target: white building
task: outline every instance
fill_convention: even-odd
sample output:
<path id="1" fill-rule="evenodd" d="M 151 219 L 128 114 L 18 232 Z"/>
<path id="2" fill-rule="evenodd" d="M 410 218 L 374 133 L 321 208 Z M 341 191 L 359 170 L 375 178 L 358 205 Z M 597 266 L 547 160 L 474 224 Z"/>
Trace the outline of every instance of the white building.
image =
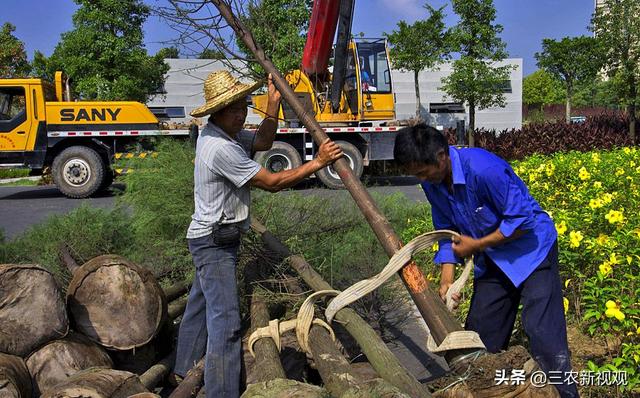
<path id="1" fill-rule="evenodd" d="M 171 66 L 164 86 L 165 95 L 156 95 L 146 104 L 159 114 L 165 114 L 176 121 L 189 121 L 189 111 L 204 104 L 203 83 L 209 73 L 226 68 L 222 62 L 213 60 L 189 59 L 164 59 Z M 440 90 L 440 79 L 451 72 L 451 64 L 442 64 L 438 70 L 427 70 L 420 73 L 419 78 L 421 101 L 421 115 L 429 124 L 439 127 L 454 127 L 457 120 L 465 119 L 468 124 L 468 110 L 459 103 L 455 103 Z M 522 127 L 522 59 L 509 59 L 497 65 L 515 65 L 510 81 L 504 84 L 507 105 L 503 108 L 491 108 L 483 110 L 476 110 L 476 127 L 500 130 Z M 392 75 L 393 88 L 396 96 L 396 114 L 398 119 L 407 119 L 415 116 L 415 97 L 413 73 L 393 70 Z M 248 114 L 247 123 L 256 124 L 260 122 L 260 117 L 251 111 Z"/>

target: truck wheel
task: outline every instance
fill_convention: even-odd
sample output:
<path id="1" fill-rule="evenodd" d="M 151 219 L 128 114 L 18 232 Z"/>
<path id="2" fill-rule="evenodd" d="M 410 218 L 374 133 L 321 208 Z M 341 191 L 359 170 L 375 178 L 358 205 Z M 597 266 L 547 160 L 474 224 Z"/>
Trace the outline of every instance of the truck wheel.
<path id="1" fill-rule="evenodd" d="M 114 171 L 107 167 L 105 171 L 105 176 L 101 185 L 98 190 L 99 191 L 105 191 L 111 186 L 114 181 L 115 175 Z"/>
<path id="2" fill-rule="evenodd" d="M 281 171 L 292 169 L 300 166 L 302 162 L 301 158 L 297 150 L 291 145 L 284 142 L 277 141 L 273 143 L 272 148 L 266 151 L 257 152 L 254 157 L 255 161 L 262 165 L 267 170 L 272 173 L 276 173 Z"/>
<path id="3" fill-rule="evenodd" d="M 85 198 L 90 196 L 96 192 L 101 186 L 105 178 L 106 171 L 106 167 L 102 159 L 96 151 L 88 147 L 80 146 L 72 146 L 59 153 L 55 158 L 52 165 L 52 174 L 54 183 L 65 196 L 72 198 Z"/>
<path id="4" fill-rule="evenodd" d="M 355 145 L 345 141 L 335 141 L 343 150 L 345 157 L 354 173 L 355 177 L 359 179 L 362 175 L 363 171 L 364 163 L 362 155 Z M 316 175 L 325 186 L 331 189 L 343 189 L 344 186 L 339 176 L 332 166 L 332 164 L 316 172 Z"/>

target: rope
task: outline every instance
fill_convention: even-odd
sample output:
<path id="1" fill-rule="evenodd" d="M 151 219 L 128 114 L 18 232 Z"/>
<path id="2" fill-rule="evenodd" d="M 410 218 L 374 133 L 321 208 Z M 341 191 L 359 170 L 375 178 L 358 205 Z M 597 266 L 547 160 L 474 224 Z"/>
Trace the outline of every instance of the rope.
<path id="1" fill-rule="evenodd" d="M 335 341 L 335 335 L 329 325 L 338 311 L 376 289 L 394 275 L 419 252 L 433 246 L 433 244 L 443 239 L 459 237 L 458 233 L 448 230 L 439 230 L 430 232 L 420 235 L 412 240 L 394 254 L 385 267 L 380 273 L 372 277 L 358 282 L 341 292 L 334 290 L 325 290 L 314 293 L 306 299 L 300 308 L 296 318 L 281 323 L 277 320 L 271 321 L 269 326 L 258 329 L 252 333 L 249 339 L 249 349 L 254 358 L 253 345 L 259 338 L 271 337 L 275 342 L 280 351 L 280 334 L 286 331 L 295 329 L 298 342 L 303 350 L 310 355 L 310 348 L 308 342 L 308 337 L 311 326 L 315 324 L 326 328 Z M 428 338 L 427 347 L 431 352 L 441 352 L 455 349 L 472 348 L 486 349 L 478 334 L 472 331 L 456 331 L 447 335 L 440 345 L 436 345 L 431 333 Z M 450 287 L 445 295 L 445 303 L 449 311 L 453 310 L 455 303 L 452 298 L 453 294 L 460 293 L 467 281 L 473 268 L 472 258 L 466 258 L 465 267 L 461 275 Z M 325 311 L 326 323 L 319 319 L 314 319 L 314 304 L 317 299 L 328 295 L 337 295 L 334 299 L 330 301 Z"/>

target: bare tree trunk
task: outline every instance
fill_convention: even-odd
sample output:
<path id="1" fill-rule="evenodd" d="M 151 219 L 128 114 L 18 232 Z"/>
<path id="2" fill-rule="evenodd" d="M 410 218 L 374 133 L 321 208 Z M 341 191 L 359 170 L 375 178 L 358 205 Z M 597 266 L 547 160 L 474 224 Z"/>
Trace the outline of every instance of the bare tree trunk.
<path id="1" fill-rule="evenodd" d="M 636 103 L 637 94 L 636 79 L 632 77 L 630 84 L 630 100 L 628 108 L 629 122 L 629 137 L 633 143 L 635 143 L 636 131 L 636 107 L 635 103 Z"/>
<path id="2" fill-rule="evenodd" d="M 150 368 L 144 373 L 140 377 L 140 381 L 146 388 L 151 390 L 155 388 L 170 372 L 175 361 L 175 352 L 174 352 L 168 356 L 155 365 Z"/>
<path id="3" fill-rule="evenodd" d="M 414 70 L 414 80 L 416 99 L 416 118 L 418 119 L 422 119 L 421 116 L 421 110 L 420 112 L 421 104 L 420 91 L 419 84 L 418 75 L 419 77 L 419 72 L 418 70 Z"/>
<path id="4" fill-rule="evenodd" d="M 335 319 L 355 338 L 363 352 L 376 371 L 382 378 L 406 393 L 413 397 L 430 397 L 429 391 L 408 372 L 369 324 L 365 321 L 351 308 L 344 308 L 337 313 Z M 296 255 L 292 256 L 288 248 L 254 219 L 251 226 L 261 237 L 267 248 L 284 258 L 289 257 L 289 262 L 292 267 L 313 290 L 334 290 L 301 256 Z"/>
<path id="5" fill-rule="evenodd" d="M 434 290 L 429 288 L 429 283 L 416 263 L 412 261 L 406 264 L 399 273 L 421 315 L 425 320 L 437 344 L 440 344 L 449 333 L 463 330 L 460 324 L 447 309 L 442 301 Z M 307 112 L 302 104 L 286 81 L 271 61 L 265 56 L 264 52 L 256 43 L 251 33 L 233 13 L 227 1 L 219 0 L 211 0 L 226 21 L 253 54 L 266 72 L 271 73 L 275 84 L 285 100 L 293 109 L 304 125 L 310 132 L 315 142 L 319 144 L 325 141 L 328 137 L 326 133 L 311 114 Z M 389 222 L 380 211 L 369 193 L 354 175 L 346 159 L 342 158 L 333 163 L 333 167 L 350 193 L 389 257 L 395 254 L 403 244 Z M 469 353 L 465 350 L 457 350 L 449 353 L 447 357 L 449 361 Z"/>
<path id="6" fill-rule="evenodd" d="M 169 396 L 169 398 L 189 398 L 194 397 L 197 395 L 203 384 L 204 376 L 205 358 L 202 358 L 187 374 L 181 383 Z"/>
<path id="7" fill-rule="evenodd" d="M 254 350 L 256 355 L 254 369 L 257 374 L 257 382 L 265 382 L 277 378 L 286 379 L 286 375 L 282 366 L 280 359 L 279 352 L 273 340 L 264 338 L 255 342 L 255 346 Z M 256 289 L 253 294 L 251 300 L 251 329 L 255 330 L 258 328 L 268 326 L 270 319 L 269 313 L 266 305 L 260 294 Z"/>
<path id="8" fill-rule="evenodd" d="M 565 117 L 567 125 L 568 124 L 570 124 L 571 120 L 571 111 L 572 105 L 571 107 L 572 97 L 572 91 L 573 91 L 571 87 L 568 87 L 567 89 L 566 108 L 566 112 Z"/>
<path id="9" fill-rule="evenodd" d="M 474 147 L 475 145 L 474 135 L 475 131 L 475 102 L 470 100 L 469 105 L 469 121 L 468 142 L 468 146 L 470 147 Z"/>

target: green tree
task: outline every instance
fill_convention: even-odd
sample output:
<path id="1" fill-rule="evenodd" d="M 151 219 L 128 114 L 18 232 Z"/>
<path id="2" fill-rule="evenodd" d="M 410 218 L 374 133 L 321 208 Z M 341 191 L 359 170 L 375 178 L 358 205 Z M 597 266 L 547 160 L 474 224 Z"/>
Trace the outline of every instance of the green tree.
<path id="1" fill-rule="evenodd" d="M 597 8 L 592 19 L 593 30 L 597 38 L 602 43 L 603 51 L 597 56 L 604 61 L 606 66 L 605 71 L 609 77 L 616 77 L 622 84 L 618 85 L 619 95 L 627 109 L 629 120 L 629 136 L 635 140 L 636 130 L 636 112 L 639 99 L 638 88 L 640 76 L 640 3 L 636 0 L 607 0 L 604 6 Z"/>
<path id="2" fill-rule="evenodd" d="M 250 1 L 245 15 L 241 17 L 243 21 L 252 32 L 257 43 L 264 49 L 265 53 L 272 61 L 279 71 L 284 74 L 298 68 L 301 62 L 303 50 L 305 44 L 313 0 L 264 0 L 259 2 Z M 255 77 L 264 77 L 264 71 L 258 63 L 250 59 L 249 65 Z M 242 41 L 237 38 L 237 43 L 245 54 L 252 56 Z"/>
<path id="3" fill-rule="evenodd" d="M 17 28 L 7 21 L 0 30 L 0 77 L 5 78 L 13 78 L 26 77 L 29 73 L 31 68 L 24 48 L 24 43 L 12 34 Z"/>
<path id="4" fill-rule="evenodd" d="M 561 81 L 565 90 L 566 116 L 566 122 L 570 123 L 572 99 L 577 88 L 595 79 L 602 65 L 598 43 L 593 37 L 580 36 L 571 38 L 566 37 L 559 41 L 548 39 L 543 39 L 542 44 L 542 52 L 536 53 L 535 56 L 538 62 L 538 66 L 546 71 Z"/>
<path id="5" fill-rule="evenodd" d="M 445 28 L 443 7 L 436 9 L 426 3 L 424 7 L 429 11 L 429 17 L 424 20 L 418 20 L 412 26 L 402 20 L 398 24 L 398 29 L 384 34 L 387 38 L 392 47 L 390 53 L 394 66 L 402 70 L 413 72 L 416 98 L 416 117 L 420 118 L 420 107 L 421 103 L 418 76 L 419 72 L 427 68 L 433 68 L 444 61 L 450 58 L 451 46 L 450 31 Z"/>
<path id="6" fill-rule="evenodd" d="M 164 59 L 179 59 L 180 57 L 179 49 L 174 46 L 169 47 L 161 48 L 156 54 L 156 56 L 161 58 Z"/>
<path id="7" fill-rule="evenodd" d="M 46 61 L 46 69 L 50 74 L 52 70 L 63 70 L 71 79 L 79 96 L 84 99 L 111 100 L 135 100 L 143 102 L 164 83 L 164 74 L 170 69 L 160 56 L 149 56 L 143 44 L 143 33 L 142 26 L 151 10 L 139 0 L 74 0 L 80 7 L 73 16 L 74 30 L 62 34 L 62 38 L 51 57 Z"/>
<path id="8" fill-rule="evenodd" d="M 543 70 L 538 70 L 523 79 L 523 103 L 526 105 L 538 105 L 541 112 L 545 105 L 556 104 L 562 103 L 564 100 L 564 90 L 560 81 L 549 73 Z"/>
<path id="9" fill-rule="evenodd" d="M 201 52 L 198 56 L 199 59 L 209 59 L 220 60 L 225 58 L 225 56 L 223 52 L 217 49 L 207 48 Z"/>
<path id="10" fill-rule="evenodd" d="M 476 109 L 483 109 L 493 106 L 505 107 L 506 101 L 503 91 L 505 81 L 509 81 L 512 66 L 495 66 L 506 57 L 505 45 L 498 36 L 503 30 L 502 26 L 494 23 L 496 12 L 492 0 L 452 0 L 454 12 L 460 17 L 460 21 L 452 31 L 453 40 L 461 57 L 453 63 L 453 70 L 450 75 L 442 79 L 442 89 L 456 101 L 466 103 L 469 109 L 469 127 L 468 142 L 469 146 L 474 146 L 475 114 Z"/>

